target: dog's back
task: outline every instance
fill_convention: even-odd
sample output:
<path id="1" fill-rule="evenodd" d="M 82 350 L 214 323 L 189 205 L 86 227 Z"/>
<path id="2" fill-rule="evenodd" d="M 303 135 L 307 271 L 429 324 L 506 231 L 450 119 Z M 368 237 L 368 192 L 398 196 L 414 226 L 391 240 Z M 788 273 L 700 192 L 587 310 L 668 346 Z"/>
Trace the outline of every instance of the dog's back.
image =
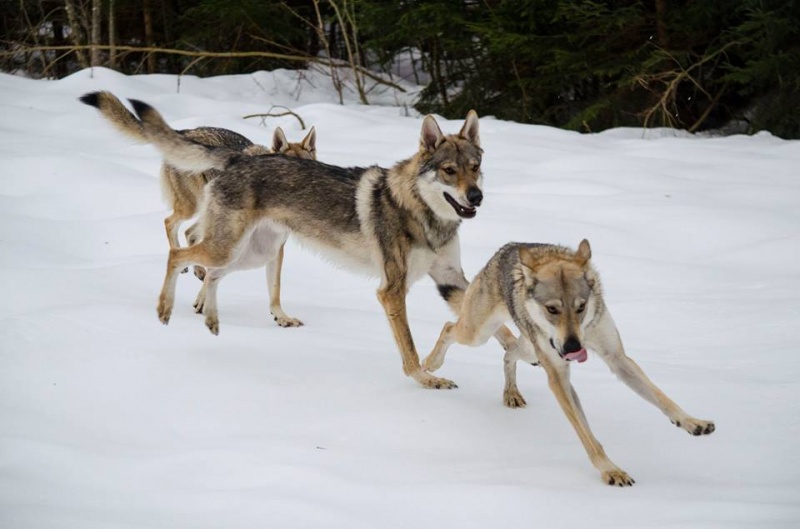
<path id="1" fill-rule="evenodd" d="M 165 199 L 173 209 L 173 213 L 165 219 L 165 226 L 171 247 L 178 247 L 178 229 L 181 222 L 194 216 L 198 210 L 206 184 L 220 177 L 220 167 L 205 167 L 201 170 L 178 168 L 166 159 L 162 165 L 160 172 L 160 181 L 162 193 Z M 198 127 L 198 128 L 173 131 L 177 137 L 196 147 L 218 149 L 232 153 L 241 153 L 248 156 L 260 156 L 275 152 L 298 158 L 316 159 L 315 134 L 314 127 L 300 143 L 288 143 L 282 130 L 278 127 L 273 134 L 272 149 L 262 145 L 255 144 L 243 135 L 227 129 L 215 127 Z M 119 131 L 128 137 L 141 142 L 152 141 L 145 133 L 143 123 L 132 113 L 128 110 L 118 98 L 109 92 L 100 91 L 86 94 L 79 98 L 81 102 L 94 107 Z"/>

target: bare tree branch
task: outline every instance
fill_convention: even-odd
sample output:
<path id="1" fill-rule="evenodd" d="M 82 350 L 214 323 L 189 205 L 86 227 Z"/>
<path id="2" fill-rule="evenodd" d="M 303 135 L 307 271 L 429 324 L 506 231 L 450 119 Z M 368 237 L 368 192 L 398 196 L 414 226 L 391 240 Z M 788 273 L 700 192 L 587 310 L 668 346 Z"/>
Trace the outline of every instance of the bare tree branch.
<path id="1" fill-rule="evenodd" d="M 223 58 L 242 58 L 253 57 L 270 58 L 298 62 L 311 62 L 326 66 L 339 68 L 350 66 L 345 63 L 338 62 L 334 60 L 304 55 L 296 55 L 270 52 L 250 51 L 228 52 L 215 52 L 195 51 L 154 47 L 120 46 L 113 46 L 119 52 L 128 52 L 153 53 L 191 57 L 198 57 L 206 59 Z M 76 45 L 74 46 L 22 46 L 10 51 L 0 52 L 0 57 L 11 56 L 21 53 L 40 51 L 53 51 L 76 52 L 90 50 L 94 47 L 90 45 Z M 402 86 L 387 80 L 361 67 L 356 65 L 356 69 L 364 76 L 401 92 L 407 92 Z M 99 50 L 109 50 L 112 46 L 106 45 L 94 46 Z"/>
<path id="2" fill-rule="evenodd" d="M 305 130 L 306 128 L 305 124 L 302 118 L 297 114 L 286 107 L 282 106 L 274 105 L 270 107 L 267 113 L 251 114 L 244 116 L 243 115 L 243 119 L 247 119 L 257 117 L 261 117 L 261 124 L 266 126 L 266 117 L 280 117 L 288 115 L 294 116 L 299 122 L 301 127 L 301 130 Z M 275 108 L 285 109 L 285 111 L 280 113 L 274 113 L 270 112 Z"/>

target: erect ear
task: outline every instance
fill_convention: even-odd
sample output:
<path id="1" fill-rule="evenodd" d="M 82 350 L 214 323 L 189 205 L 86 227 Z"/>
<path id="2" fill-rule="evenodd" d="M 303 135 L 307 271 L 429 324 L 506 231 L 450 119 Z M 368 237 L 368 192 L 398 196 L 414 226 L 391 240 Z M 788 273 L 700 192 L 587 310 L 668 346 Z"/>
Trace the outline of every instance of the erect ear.
<path id="1" fill-rule="evenodd" d="M 421 132 L 420 145 L 420 149 L 428 152 L 432 152 L 440 145 L 444 138 L 444 137 L 435 119 L 432 115 L 427 115 L 423 121 Z"/>
<path id="2" fill-rule="evenodd" d="M 479 121 L 478 116 L 475 110 L 470 110 L 467 115 L 465 122 L 459 134 L 459 136 L 469 141 L 476 146 L 480 148 L 479 127 Z"/>
<path id="3" fill-rule="evenodd" d="M 315 153 L 316 149 L 316 138 L 315 127 L 312 126 L 311 130 L 309 132 L 306 136 L 301 143 L 302 148 L 311 153 Z"/>
<path id="4" fill-rule="evenodd" d="M 590 245 L 587 239 L 583 239 L 580 243 L 577 251 L 575 254 L 575 259 L 577 263 L 581 266 L 585 266 L 591 258 L 591 250 Z"/>
<path id="5" fill-rule="evenodd" d="M 283 153 L 287 151 L 289 147 L 289 144 L 284 133 L 280 127 L 277 127 L 273 133 L 272 148 L 273 153 Z"/>

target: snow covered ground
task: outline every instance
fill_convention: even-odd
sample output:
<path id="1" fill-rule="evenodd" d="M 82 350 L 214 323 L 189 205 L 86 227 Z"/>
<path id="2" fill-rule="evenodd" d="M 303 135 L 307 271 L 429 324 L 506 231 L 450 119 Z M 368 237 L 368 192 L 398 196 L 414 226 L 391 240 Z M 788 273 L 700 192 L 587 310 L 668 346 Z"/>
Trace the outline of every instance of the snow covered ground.
<path id="1" fill-rule="evenodd" d="M 228 127 L 264 144 L 279 124 L 293 141 L 304 135 L 293 117 L 242 120 L 242 116 L 285 104 L 317 127 L 319 159 L 339 165 L 391 164 L 415 151 L 421 122 L 396 94 L 373 94 L 374 106 L 338 105 L 326 78 L 309 74 L 304 82 L 283 71 L 204 79 L 169 76 L 125 76 L 98 68 L 55 82 L 0 76 L 0 528 L 422 528 L 426 527 L 769 528 L 800 527 L 800 143 L 768 135 L 703 138 L 669 131 L 621 129 L 590 135 L 481 118 L 486 198 L 475 219 L 464 222 L 461 235 L 464 268 L 471 277 L 500 245 L 511 240 L 575 244 L 587 236 L 627 349 L 657 384 L 691 414 L 716 421 L 717 433 L 703 438 L 690 437 L 616 380 L 597 357 L 573 368 L 573 380 L 594 431 L 611 458 L 638 481 L 625 490 L 604 486 L 548 388 L 543 371 L 521 364 L 518 378 L 529 407 L 515 411 L 502 407 L 502 354 L 495 341 L 474 349 L 454 345 L 441 374 L 458 382 L 457 391 L 427 391 L 403 376 L 398 353 L 375 294 L 377 282 L 335 268 L 291 242 L 287 247 L 283 288 L 284 309 L 307 323 L 303 328 L 281 329 L 270 320 L 263 270 L 226 277 L 220 288 L 220 336 L 211 336 L 190 306 L 200 282 L 181 275 L 173 320 L 164 328 L 154 312 L 168 250 L 157 176 L 160 158 L 151 146 L 131 144 L 76 97 L 100 88 L 152 103 L 177 129 L 205 125 Z M 427 278 L 413 287 L 408 301 L 412 330 L 421 355 L 426 355 L 450 314 Z M 462 122 L 439 120 L 445 132 L 456 132 Z"/>

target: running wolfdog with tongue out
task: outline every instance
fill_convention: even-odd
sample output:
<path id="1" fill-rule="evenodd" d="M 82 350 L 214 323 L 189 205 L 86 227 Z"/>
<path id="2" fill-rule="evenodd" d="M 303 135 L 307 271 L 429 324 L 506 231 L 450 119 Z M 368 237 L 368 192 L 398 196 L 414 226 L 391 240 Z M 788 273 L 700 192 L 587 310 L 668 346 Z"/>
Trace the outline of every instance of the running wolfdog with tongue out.
<path id="1" fill-rule="evenodd" d="M 509 408 L 524 407 L 526 403 L 516 385 L 516 361 L 522 360 L 543 366 L 547 374 L 550 388 L 583 444 L 593 465 L 601 472 L 602 479 L 611 485 L 630 486 L 635 481 L 607 457 L 603 448 L 592 434 L 578 398 L 569 380 L 570 361 L 584 362 L 587 358 L 586 346 L 595 351 L 619 378 L 639 395 L 656 406 L 675 424 L 695 436 L 712 433 L 715 429 L 714 423 L 691 417 L 654 385 L 634 361 L 626 355 L 615 324 L 604 302 L 598 274 L 590 263 L 591 251 L 588 241 L 583 239 L 576 252 L 563 247 L 545 244 L 509 244 L 500 249 L 477 275 L 465 293 L 457 323 L 445 323 L 439 339 L 424 363 L 425 370 L 433 372 L 442 366 L 448 348 L 453 342 L 474 346 L 481 345 L 508 320 L 513 320 L 521 331 L 518 347 L 508 348 L 504 358 L 505 377 L 504 402 Z"/>
<path id="2" fill-rule="evenodd" d="M 422 371 L 409 327 L 406 310 L 406 296 L 410 285 L 428 273 L 453 309 L 457 311 L 468 283 L 461 268 L 458 229 L 462 219 L 474 218 L 483 199 L 478 116 L 471 110 L 458 134 L 444 135 L 432 115 L 423 119 L 418 153 L 390 168 L 343 168 L 308 160 L 278 156 L 246 156 L 234 150 L 205 146 L 188 140 L 168 126 L 158 112 L 144 102 L 132 101 L 148 140 L 160 150 L 168 164 L 185 171 L 221 170 L 223 174 L 208 184 L 200 214 L 201 242 L 187 248 L 171 248 L 157 310 L 160 321 L 168 323 L 172 312 L 177 275 L 188 264 L 199 264 L 210 270 L 205 279 L 206 295 L 203 310 L 208 328 L 216 334 L 219 324 L 216 305 L 216 287 L 226 269 L 242 267 L 243 261 L 270 259 L 278 251 L 277 244 L 289 234 L 345 267 L 378 275 L 381 279 L 377 295 L 389 321 L 402 358 L 404 373 L 428 388 L 453 388 L 456 384 Z M 512 333 L 505 327 L 498 329 L 496 335 L 506 350 L 517 343 Z"/>

